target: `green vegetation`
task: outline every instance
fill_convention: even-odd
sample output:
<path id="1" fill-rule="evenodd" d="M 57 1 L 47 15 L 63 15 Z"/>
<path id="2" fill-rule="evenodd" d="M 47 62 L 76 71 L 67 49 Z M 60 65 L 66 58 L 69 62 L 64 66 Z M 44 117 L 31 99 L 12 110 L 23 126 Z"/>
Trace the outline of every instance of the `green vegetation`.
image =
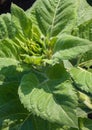
<path id="1" fill-rule="evenodd" d="M 92 112 L 92 8 L 87 4 L 86 0 L 37 0 L 31 8 L 25 12 L 14 4 L 12 4 L 11 10 L 11 14 L 2 14 L 0 17 L 0 130 L 92 130 L 92 120 L 88 118 L 88 114 Z"/>

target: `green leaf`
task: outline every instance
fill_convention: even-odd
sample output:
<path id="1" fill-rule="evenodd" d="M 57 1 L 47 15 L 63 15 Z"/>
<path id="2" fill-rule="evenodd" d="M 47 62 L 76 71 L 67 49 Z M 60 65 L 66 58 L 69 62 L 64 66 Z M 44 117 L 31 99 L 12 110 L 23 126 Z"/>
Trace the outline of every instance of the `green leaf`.
<path id="1" fill-rule="evenodd" d="M 90 119 L 88 119 L 84 118 L 83 121 L 83 125 L 82 130 L 91 130 L 92 128 L 92 120 Z"/>
<path id="2" fill-rule="evenodd" d="M 88 4 L 86 0 L 82 0 L 80 1 L 81 0 L 77 1 L 79 2 L 78 10 L 77 15 L 78 15 L 77 18 L 77 23 L 72 32 L 72 34 L 82 38 L 87 39 L 91 41 L 92 41 L 92 7 Z"/>
<path id="3" fill-rule="evenodd" d="M 83 64 L 85 63 L 83 62 L 91 61 L 92 59 L 92 51 L 91 50 L 87 52 L 88 53 L 83 54 L 80 60 L 80 64 L 84 63 Z"/>
<path id="4" fill-rule="evenodd" d="M 68 79 L 69 79 L 69 75 L 65 68 L 64 69 L 64 64 L 62 63 L 60 64 L 56 64 L 53 66 L 51 66 L 48 68 L 46 73 L 48 77 L 49 78 L 53 80 L 56 79 L 60 79 L 61 82 L 61 80 L 64 81 Z M 62 80 L 61 78 L 62 76 Z"/>
<path id="5" fill-rule="evenodd" d="M 91 130 L 92 128 L 92 120 L 87 118 L 79 118 L 79 126 L 80 130 Z"/>
<path id="6" fill-rule="evenodd" d="M 3 76 L 0 78 L 0 129 L 2 130 L 7 129 L 7 130 L 11 128 L 11 129 L 12 130 L 12 128 L 17 127 L 18 129 L 18 125 L 21 124 L 27 115 L 27 111 L 25 110 L 21 104 L 17 95 L 17 90 L 20 78 L 21 78 L 21 74 L 16 72 L 15 66 L 9 66 L 11 67 L 5 66 L 7 67 L 2 66 L 4 67 L 0 70 L 0 76 Z M 1 83 L 1 79 L 2 81 L 2 85 Z M 3 78 L 3 81 L 2 79 L 1 78 Z"/>
<path id="7" fill-rule="evenodd" d="M 88 61 L 81 62 L 79 65 L 79 66 L 88 71 L 92 73 L 92 60 L 86 60 Z M 82 59 L 86 58 L 88 57 L 85 57 Z"/>
<path id="8" fill-rule="evenodd" d="M 69 82 L 68 81 L 63 83 L 57 80 L 44 80 L 44 81 L 39 83 L 39 76 L 37 79 L 36 75 L 35 75 L 31 73 L 24 75 L 23 77 L 18 91 L 21 102 L 23 103 L 25 108 L 26 108 L 31 112 L 42 118 L 54 123 L 57 123 L 61 125 L 67 125 L 76 128 L 78 127 L 76 113 L 75 114 L 75 110 L 77 103 L 77 98 L 75 92 L 71 83 Z"/>
<path id="9" fill-rule="evenodd" d="M 87 118 L 88 114 L 86 110 L 85 111 L 85 107 L 83 110 L 83 107 L 78 107 L 76 110 L 77 116 L 78 118 L 82 117 L 80 118 Z M 81 103 L 81 102 L 80 101 L 80 103 Z"/>
<path id="10" fill-rule="evenodd" d="M 6 39 L 5 39 L 1 41 L 0 42 L 0 57 L 5 58 L 11 58 L 15 60 L 19 60 L 20 59 L 20 55 L 21 51 L 19 44 L 18 46 L 17 43 L 12 40 L 8 38 Z M 20 51 L 19 52 L 19 50 L 20 50 Z"/>
<path id="11" fill-rule="evenodd" d="M 86 92 L 88 92 L 92 94 L 92 82 L 91 77 L 92 79 L 92 73 L 89 72 L 79 67 L 77 68 L 72 68 L 69 72 L 74 81 L 79 89 L 84 90 Z"/>
<path id="12" fill-rule="evenodd" d="M 17 30 L 17 34 L 18 32 L 17 36 L 19 34 L 20 35 L 21 34 L 26 38 L 30 39 L 31 38 L 32 28 L 32 23 L 30 18 L 28 18 L 26 14 L 22 9 L 17 6 L 13 4 L 12 3 L 11 10 L 11 16 L 13 23 L 15 26 Z"/>
<path id="13" fill-rule="evenodd" d="M 0 17 L 0 39 L 4 39 L 8 37 L 9 38 L 13 38 L 15 36 L 16 32 L 15 28 L 14 27 L 13 23 L 11 19 L 11 16 L 8 12 L 6 16 L 6 14 L 2 14 Z"/>
<path id="14" fill-rule="evenodd" d="M 90 20 L 92 20 L 92 7 L 88 4 L 86 0 L 80 0 L 82 1 L 78 0 L 79 4 L 79 6 L 77 12 L 78 10 L 77 24 L 78 25 L 80 25 Z"/>
<path id="15" fill-rule="evenodd" d="M 64 1 L 60 0 L 48 0 L 46 1 L 42 0 L 38 0 L 28 12 L 32 14 L 30 15 L 32 18 L 34 23 L 38 25 L 43 34 L 47 36 L 49 35 L 49 37 L 54 36 L 55 36 L 61 33 L 66 32 L 70 33 L 76 21 L 77 12 L 77 8 L 76 3 L 77 5 L 77 0 L 68 0 L 70 1 L 62 0 Z"/>
<path id="16" fill-rule="evenodd" d="M 84 24 L 82 24 L 78 26 L 73 29 L 72 34 L 73 35 L 86 39 L 90 40 L 91 42 L 92 40 L 92 19 L 88 21 L 83 23 Z"/>
<path id="17" fill-rule="evenodd" d="M 80 38 L 69 35 L 63 34 L 57 41 L 54 48 L 54 53 L 52 57 L 52 62 L 59 62 L 63 60 L 66 60 L 76 58 L 82 54 L 90 50 L 92 50 L 92 44 L 89 40 L 85 40 Z"/>
<path id="18" fill-rule="evenodd" d="M 42 118 L 32 115 L 31 118 L 32 123 L 34 127 L 34 130 L 64 130 L 60 125 L 53 123 L 48 122 L 50 121 L 44 120 Z"/>
<path id="19" fill-rule="evenodd" d="M 72 128 L 66 128 L 63 130 L 78 130 L 80 129 Z"/>
<path id="20" fill-rule="evenodd" d="M 28 115 L 28 113 L 21 104 L 17 93 L 18 88 L 20 81 L 21 78 L 24 73 L 26 73 L 26 69 L 25 71 L 22 65 L 22 68 L 19 63 L 15 60 L 7 58 L 6 59 L 4 58 L 0 58 L 0 130 L 18 130 L 20 127 L 21 126 L 25 124 L 23 123 L 25 119 Z"/>

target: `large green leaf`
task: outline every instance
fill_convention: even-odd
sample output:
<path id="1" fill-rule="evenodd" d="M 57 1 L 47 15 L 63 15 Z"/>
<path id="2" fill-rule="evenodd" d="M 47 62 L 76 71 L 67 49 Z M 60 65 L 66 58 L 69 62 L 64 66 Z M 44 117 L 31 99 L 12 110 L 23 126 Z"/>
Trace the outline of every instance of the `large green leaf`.
<path id="1" fill-rule="evenodd" d="M 21 83 L 19 87 L 19 91 L 18 91 L 21 102 L 23 103 L 25 108 L 26 108 L 31 112 L 51 122 L 57 123 L 63 125 L 67 125 L 71 127 L 78 127 L 76 113 L 75 114 L 75 110 L 77 103 L 77 98 L 74 90 L 72 84 L 68 81 L 62 82 L 62 75 L 61 77 L 61 81 L 60 79 L 56 79 L 50 80 L 52 79 L 46 80 L 42 81 L 44 82 L 39 82 L 39 75 L 38 78 L 34 74 L 30 73 L 23 76 Z"/>
<path id="2" fill-rule="evenodd" d="M 90 50 L 92 50 L 92 44 L 89 40 L 85 40 L 78 37 L 76 37 L 69 35 L 63 34 L 57 41 L 54 48 L 54 53 L 52 57 L 52 62 L 59 62 L 63 60 L 66 60 L 76 58 L 80 56 L 81 56 L 82 53 L 82 56 L 84 52 L 85 53 Z"/>
<path id="3" fill-rule="evenodd" d="M 75 86 L 78 90 L 79 100 L 83 105 L 84 103 L 86 107 L 90 109 L 92 109 L 92 103 L 91 99 L 92 89 L 92 79 L 91 81 L 92 77 L 92 73 L 87 71 L 88 70 L 83 69 L 78 67 L 79 68 L 73 68 L 69 70 L 71 71 L 69 71 L 72 78 Z M 79 92 L 79 90 L 82 91 L 84 91 L 82 92 Z M 86 93 L 82 93 L 84 92 L 85 92 Z"/>
<path id="4" fill-rule="evenodd" d="M 39 27 L 43 33 L 43 34 L 48 35 L 49 35 L 49 37 L 57 35 L 60 33 L 66 32 L 70 33 L 76 21 L 77 12 L 77 8 L 76 4 L 78 4 L 77 0 L 68 0 L 70 1 L 65 0 L 61 1 L 63 0 L 45 0 L 47 1 L 41 0 L 37 0 L 35 4 L 33 6 L 31 10 L 31 16 L 33 20 L 36 24 L 38 24 Z M 29 11 L 30 13 L 30 10 Z"/>
<path id="5" fill-rule="evenodd" d="M 80 47 L 84 45 L 88 45 L 88 46 L 92 45 L 92 42 L 88 40 L 87 40 L 77 37 L 70 35 L 64 34 L 60 36 L 57 41 L 54 48 L 54 52 L 67 49 L 70 49 L 74 47 L 80 46 Z"/>
<path id="6" fill-rule="evenodd" d="M 84 69 L 77 67 L 79 68 L 73 68 L 69 71 L 71 76 L 79 89 L 84 90 L 84 91 L 89 93 L 92 94 L 92 79 L 91 81 L 92 77 L 92 73 L 87 71 Z"/>

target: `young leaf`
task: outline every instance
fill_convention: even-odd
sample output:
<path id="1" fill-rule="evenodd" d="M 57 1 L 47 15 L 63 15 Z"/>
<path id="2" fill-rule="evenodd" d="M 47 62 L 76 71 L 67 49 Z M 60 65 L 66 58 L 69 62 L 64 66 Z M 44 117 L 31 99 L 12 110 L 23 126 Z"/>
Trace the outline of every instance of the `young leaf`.
<path id="1" fill-rule="evenodd" d="M 48 0 L 46 1 L 42 0 L 38 0 L 33 6 L 31 10 L 28 11 L 31 12 L 31 17 L 32 17 L 34 22 L 38 25 L 43 34 L 47 36 L 49 35 L 49 37 L 55 36 L 61 33 L 66 32 L 70 33 L 76 21 L 77 12 L 77 8 L 76 4 L 78 4 L 77 0 L 68 0 L 70 1 L 62 0 L 64 1 L 60 0 Z"/>
<path id="2" fill-rule="evenodd" d="M 6 14 L 2 14 L 0 17 L 0 40 L 7 38 L 13 38 L 14 37 L 16 33 L 16 29 L 14 27 L 13 23 L 11 19 L 11 15 L 7 13 L 7 16 Z"/>
<path id="3" fill-rule="evenodd" d="M 10 59 L 11 58 L 12 60 L 16 60 L 19 61 L 20 58 L 20 54 L 19 53 L 22 53 L 18 51 L 20 50 L 20 46 L 16 44 L 17 43 L 12 40 L 8 38 L 7 39 L 0 41 L 0 58 L 9 58 Z M 18 54 L 19 54 L 19 55 Z"/>
<path id="4" fill-rule="evenodd" d="M 17 6 L 13 4 L 12 3 L 11 10 L 11 17 L 13 22 L 15 26 L 18 30 L 17 29 L 18 32 L 16 33 L 22 33 L 22 35 L 26 38 L 30 39 L 32 30 L 32 23 L 30 19 L 31 18 L 28 18 L 26 14 L 22 9 Z"/>

